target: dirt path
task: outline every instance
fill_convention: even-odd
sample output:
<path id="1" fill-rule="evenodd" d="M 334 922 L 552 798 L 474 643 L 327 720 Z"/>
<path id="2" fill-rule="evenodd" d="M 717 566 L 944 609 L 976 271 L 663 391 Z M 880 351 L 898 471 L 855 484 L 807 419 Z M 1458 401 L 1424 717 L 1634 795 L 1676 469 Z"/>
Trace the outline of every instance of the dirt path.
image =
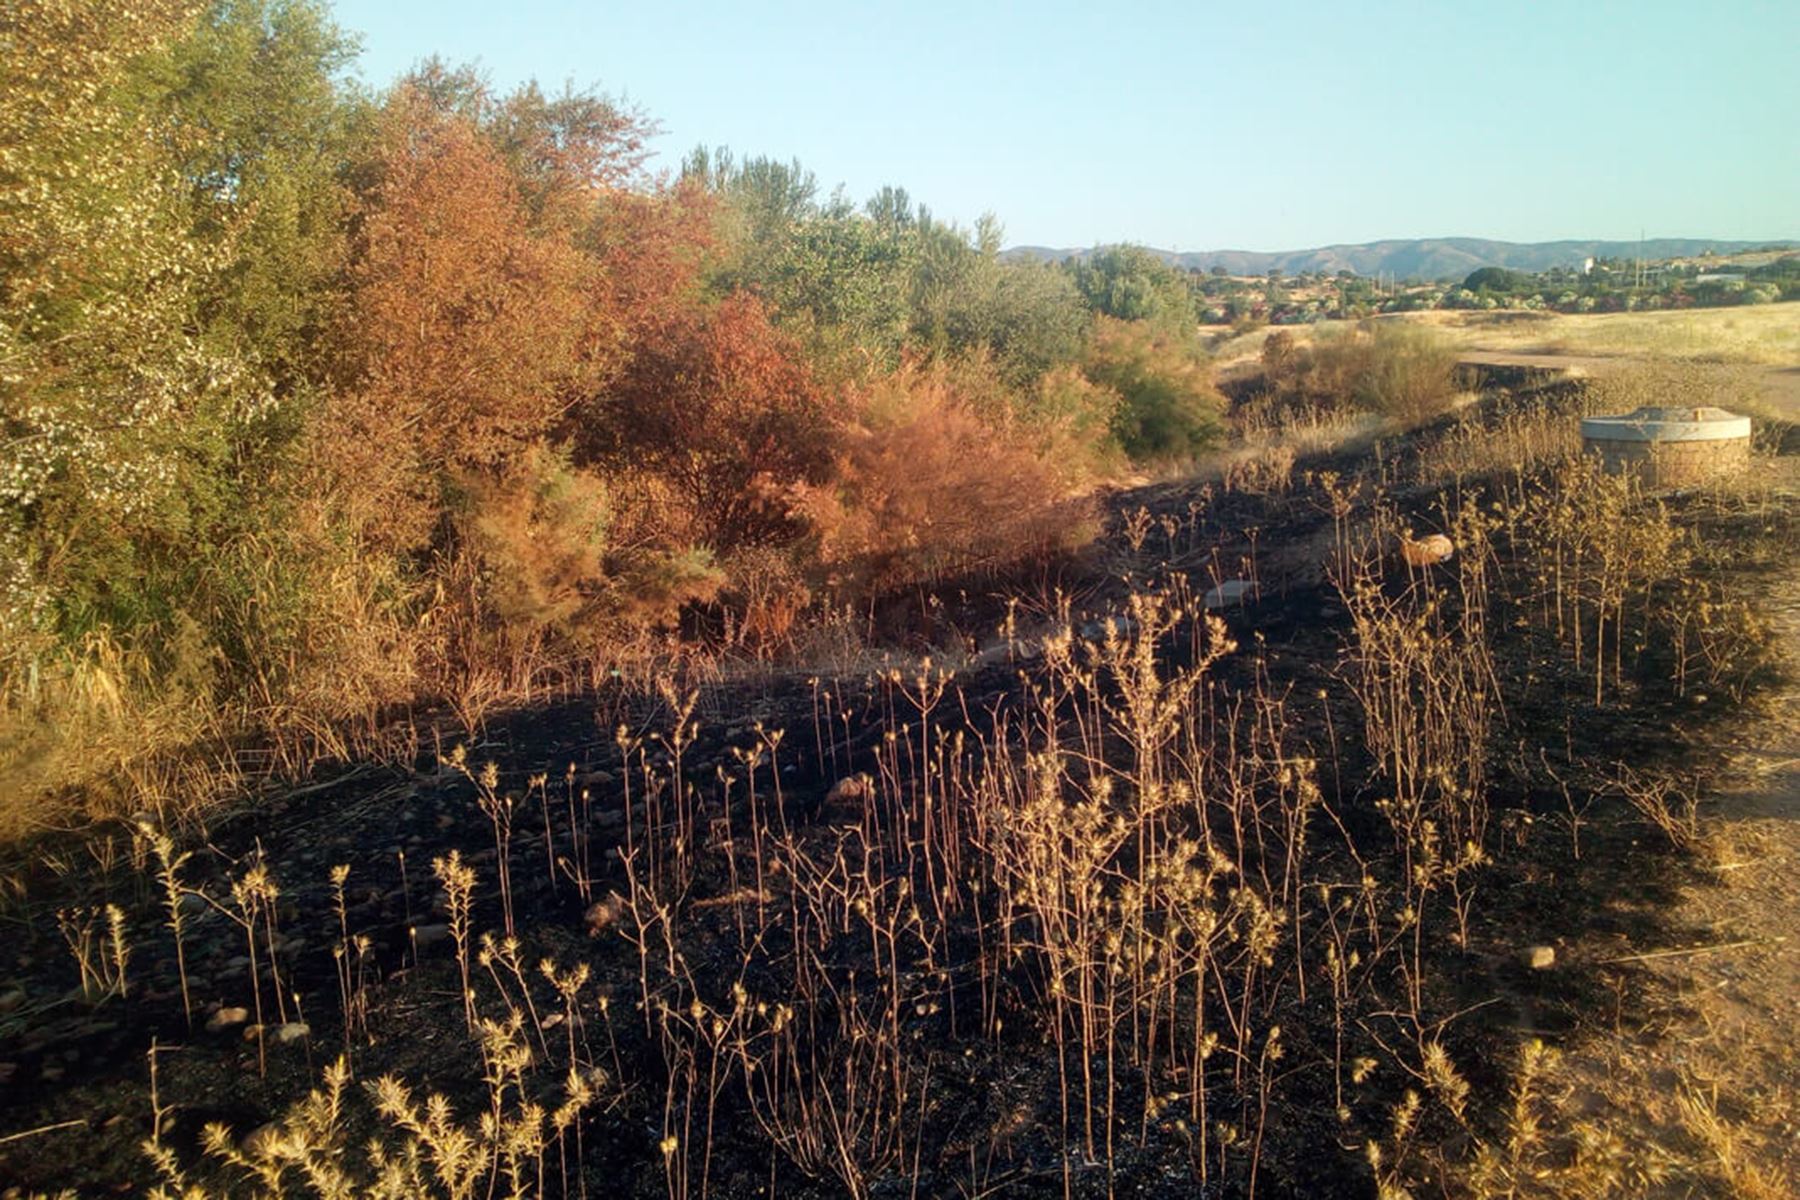
<path id="1" fill-rule="evenodd" d="M 1572 947 L 1574 956 L 1601 963 L 1620 1002 L 1613 1013 L 1599 1013 L 1589 1037 L 1565 1060 L 1571 1089 L 1565 1116 L 1623 1139 L 1637 1176 L 1622 1181 L 1617 1194 L 1663 1196 L 1722 1195 L 1758 1200 L 1792 1196 L 1800 1185 L 1800 903 L 1800 679 L 1790 678 L 1727 736 L 1728 767 L 1718 778 L 1701 780 L 1704 869 L 1662 918 L 1669 947 L 1645 953 L 1617 944 Z M 1800 663 L 1800 564 L 1793 564 L 1771 587 L 1763 609 L 1784 648 L 1790 672 Z M 1708 1180 L 1708 1191 L 1693 1191 L 1695 1168 Z"/>
<path id="2" fill-rule="evenodd" d="M 1581 355 L 1511 351 L 1466 351 L 1459 355 L 1459 365 L 1474 368 L 1507 368 L 1580 378 L 1602 375 L 1644 364 L 1646 360 L 1632 356 Z M 1800 420 L 1800 366 L 1745 365 L 1735 369 L 1750 373 L 1759 385 L 1764 400 L 1770 407 L 1789 419 Z"/>

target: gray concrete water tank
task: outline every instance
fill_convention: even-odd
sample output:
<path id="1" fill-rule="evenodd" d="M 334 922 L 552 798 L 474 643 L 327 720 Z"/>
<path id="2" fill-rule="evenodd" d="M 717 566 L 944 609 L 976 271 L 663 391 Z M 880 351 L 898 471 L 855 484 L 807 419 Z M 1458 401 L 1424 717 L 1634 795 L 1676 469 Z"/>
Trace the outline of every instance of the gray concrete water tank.
<path id="1" fill-rule="evenodd" d="M 1646 406 L 1628 414 L 1583 418 L 1581 427 L 1584 449 L 1601 457 L 1605 469 L 1614 473 L 1635 473 L 1652 487 L 1688 487 L 1743 468 L 1749 459 L 1752 420 L 1715 407 L 1666 407 Z"/>

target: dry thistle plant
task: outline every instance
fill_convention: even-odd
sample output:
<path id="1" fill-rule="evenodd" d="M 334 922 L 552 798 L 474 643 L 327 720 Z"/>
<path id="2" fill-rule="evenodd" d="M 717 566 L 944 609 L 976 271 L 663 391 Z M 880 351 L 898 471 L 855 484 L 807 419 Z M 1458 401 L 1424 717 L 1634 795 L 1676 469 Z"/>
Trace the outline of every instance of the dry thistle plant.
<path id="1" fill-rule="evenodd" d="M 200 1140 L 208 1159 L 238 1176 L 258 1197 L 316 1196 L 321 1200 L 463 1200 L 499 1196 L 517 1200 L 544 1195 L 548 1179 L 546 1154 L 555 1145 L 565 1195 L 569 1193 L 567 1136 L 598 1096 L 591 1076 L 570 1070 L 554 1108 L 533 1097 L 526 1075 L 530 1062 L 516 1018 L 501 1022 L 483 1021 L 478 1035 L 488 1090 L 488 1108 L 471 1124 L 459 1124 L 447 1098 L 432 1093 L 421 1104 L 405 1084 L 389 1075 L 363 1086 L 370 1103 L 386 1124 L 356 1154 L 348 1142 L 344 1117 L 351 1070 L 342 1056 L 325 1069 L 323 1084 L 277 1120 L 240 1138 L 220 1124 L 207 1125 Z M 160 1180 L 148 1193 L 155 1200 L 210 1200 L 243 1192 L 195 1181 L 170 1146 L 155 1135 L 142 1146 Z"/>
<path id="2" fill-rule="evenodd" d="M 265 1016 L 262 976 L 258 953 L 259 939 L 264 951 L 263 958 L 268 962 L 276 1001 L 283 1023 L 286 1022 L 285 996 L 275 958 L 277 942 L 275 927 L 275 903 L 280 891 L 267 867 L 259 858 L 239 879 L 232 881 L 231 890 L 235 909 L 222 909 L 239 927 L 244 934 L 253 996 L 258 1053 L 259 1073 L 267 1073 Z"/>
<path id="3" fill-rule="evenodd" d="M 1681 778 L 1670 772 L 1641 772 L 1624 763 L 1618 763 L 1602 789 L 1624 797 L 1631 807 L 1663 834 L 1673 848 L 1682 851 L 1693 850 L 1701 839 L 1699 808 L 1701 792 L 1698 779 Z"/>
<path id="4" fill-rule="evenodd" d="M 465 1024 L 473 1031 L 476 1021 L 475 1000 L 471 980 L 469 949 L 470 915 L 476 876 L 474 870 L 463 863 L 460 852 L 453 849 L 447 857 L 432 859 L 432 870 L 445 890 L 449 930 L 454 942 L 460 975 Z"/>
<path id="5" fill-rule="evenodd" d="M 57 909 L 56 923 L 78 967 L 83 998 L 90 1004 L 98 1004 L 113 996 L 126 997 L 128 990 L 127 968 L 131 951 L 125 930 L 125 913 L 118 906 L 110 903 L 102 906 L 81 906 Z"/>
<path id="6" fill-rule="evenodd" d="M 184 1019 L 192 1026 L 192 1009 L 186 960 L 184 933 L 186 914 L 183 905 L 185 890 L 179 881 L 179 872 L 191 856 L 189 852 L 175 853 L 173 840 L 166 832 L 146 823 L 140 823 L 139 833 L 153 851 L 158 863 L 158 880 L 162 888 L 162 901 L 175 945 L 178 977 L 181 991 Z"/>
<path id="7" fill-rule="evenodd" d="M 493 836 L 505 931 L 509 937 L 515 934 L 514 914 L 511 884 L 510 855 L 515 799 L 510 793 L 504 794 L 499 790 L 499 773 L 497 764 L 491 761 L 484 763 L 478 771 L 469 767 L 466 746 L 458 745 L 449 756 L 440 757 L 440 763 L 464 777 L 475 789 L 478 808 L 489 818 Z"/>

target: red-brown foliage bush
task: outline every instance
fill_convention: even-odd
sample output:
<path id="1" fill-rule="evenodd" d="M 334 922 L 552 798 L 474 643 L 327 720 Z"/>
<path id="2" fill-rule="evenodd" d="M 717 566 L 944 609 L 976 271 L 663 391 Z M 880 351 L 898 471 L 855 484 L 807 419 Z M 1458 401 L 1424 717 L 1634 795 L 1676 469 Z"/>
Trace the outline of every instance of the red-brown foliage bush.
<path id="1" fill-rule="evenodd" d="M 363 196 L 348 314 L 340 331 L 344 366 L 319 428 L 325 477 L 336 483 L 352 527 L 376 545 L 403 550 L 423 547 L 438 521 L 443 481 L 453 472 L 483 471 L 497 475 L 550 429 L 584 366 L 587 264 L 564 237 L 535 235 L 507 165 L 470 119 L 445 113 L 403 90 L 382 115 L 372 184 Z"/>
<path id="2" fill-rule="evenodd" d="M 785 501 L 793 486 L 821 483 L 829 474 L 832 425 L 826 402 L 792 342 L 773 328 L 760 301 L 739 293 L 712 308 L 684 307 L 655 319 L 641 331 L 628 364 L 605 393 L 582 407 L 576 443 L 585 458 L 621 472 L 647 472 L 664 482 L 678 505 L 662 533 L 667 541 L 707 546 L 721 556 L 744 546 L 789 543 L 803 533 Z"/>
<path id="3" fill-rule="evenodd" d="M 907 582 L 1020 562 L 1068 547 L 1088 529 L 1085 504 L 1067 497 L 1058 468 L 1005 425 L 991 425 L 977 417 L 947 369 L 908 365 L 857 395 L 858 419 L 846 431 L 831 486 L 806 490 L 799 499 L 818 539 L 818 555 L 837 587 L 867 594 Z"/>

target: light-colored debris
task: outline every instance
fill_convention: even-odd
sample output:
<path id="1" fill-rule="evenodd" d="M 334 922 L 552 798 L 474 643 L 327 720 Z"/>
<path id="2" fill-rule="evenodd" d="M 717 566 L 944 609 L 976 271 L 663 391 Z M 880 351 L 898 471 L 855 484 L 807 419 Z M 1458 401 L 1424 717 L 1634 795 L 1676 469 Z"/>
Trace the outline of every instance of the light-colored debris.
<path id="1" fill-rule="evenodd" d="M 1254 581 L 1241 579 L 1231 579 L 1223 581 L 1207 591 L 1203 599 L 1204 607 L 1209 610 L 1216 610 L 1253 603 L 1258 597 L 1258 586 Z"/>
<path id="2" fill-rule="evenodd" d="M 611 891 L 607 896 L 591 905 L 586 912 L 585 921 L 590 937 L 597 937 L 620 920 L 626 910 L 627 904 L 625 898 L 616 891 Z"/>
<path id="3" fill-rule="evenodd" d="M 221 1007 L 206 1020 L 205 1028 L 210 1032 L 218 1032 L 247 1022 L 249 1017 L 248 1009 L 241 1007 Z"/>
<path id="4" fill-rule="evenodd" d="M 1455 554 L 1454 543 L 1444 534 L 1431 534 L 1417 540 L 1403 536 L 1401 542 L 1402 557 L 1409 567 L 1420 568 L 1447 561 Z"/>

